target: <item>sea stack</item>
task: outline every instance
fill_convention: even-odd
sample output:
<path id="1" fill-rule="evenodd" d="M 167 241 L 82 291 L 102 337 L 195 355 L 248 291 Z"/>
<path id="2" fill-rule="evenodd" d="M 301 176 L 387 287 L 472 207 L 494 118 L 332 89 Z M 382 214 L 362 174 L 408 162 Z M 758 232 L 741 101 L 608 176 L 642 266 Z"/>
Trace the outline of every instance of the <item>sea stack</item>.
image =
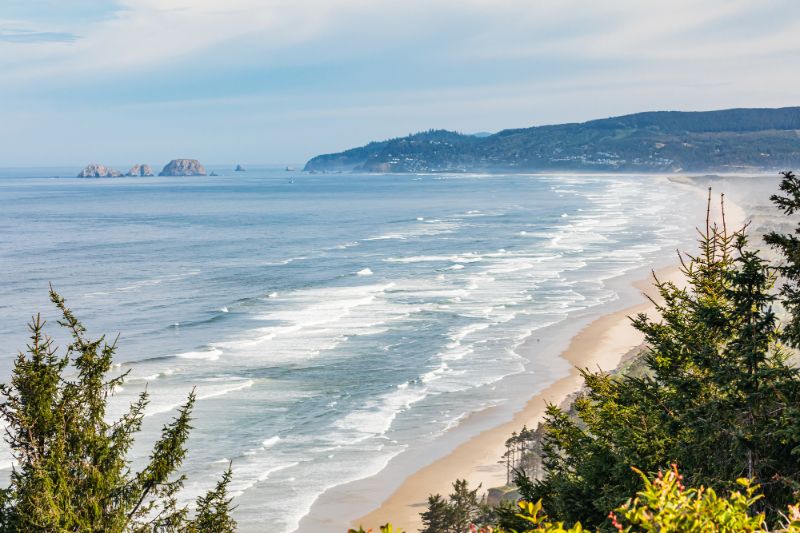
<path id="1" fill-rule="evenodd" d="M 153 170 L 149 165 L 145 164 L 136 164 L 129 170 L 126 176 L 133 176 L 140 177 L 153 176 Z"/>
<path id="2" fill-rule="evenodd" d="M 120 172 L 114 169 L 96 163 L 92 163 L 87 166 L 76 176 L 80 178 L 95 177 L 117 177 L 122 176 Z"/>
<path id="3" fill-rule="evenodd" d="M 239 164 L 238 163 L 235 169 L 236 172 L 242 172 L 247 170 Z"/>
<path id="4" fill-rule="evenodd" d="M 205 176 L 206 174 L 205 168 L 200 164 L 198 160 L 192 159 L 174 159 L 165 166 L 159 175 L 162 176 Z"/>

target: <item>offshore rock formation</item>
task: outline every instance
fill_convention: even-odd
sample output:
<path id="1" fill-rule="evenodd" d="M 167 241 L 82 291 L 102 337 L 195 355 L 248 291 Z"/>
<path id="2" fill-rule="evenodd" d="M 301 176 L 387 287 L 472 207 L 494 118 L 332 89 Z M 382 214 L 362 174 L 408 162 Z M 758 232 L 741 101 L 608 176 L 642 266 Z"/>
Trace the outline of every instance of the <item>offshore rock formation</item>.
<path id="1" fill-rule="evenodd" d="M 149 165 L 145 164 L 136 164 L 129 170 L 126 176 L 133 176 L 140 177 L 153 176 L 153 170 Z"/>
<path id="2" fill-rule="evenodd" d="M 159 175 L 162 176 L 205 176 L 206 174 L 205 168 L 200 164 L 198 160 L 192 159 L 174 159 L 165 166 Z"/>
<path id="3" fill-rule="evenodd" d="M 114 169 L 96 163 L 92 163 L 87 166 L 76 176 L 80 178 L 97 177 L 117 177 L 122 176 L 120 172 Z"/>
<path id="4" fill-rule="evenodd" d="M 237 165 L 235 169 L 236 172 L 242 172 L 246 170 L 242 165 L 238 164 Z"/>

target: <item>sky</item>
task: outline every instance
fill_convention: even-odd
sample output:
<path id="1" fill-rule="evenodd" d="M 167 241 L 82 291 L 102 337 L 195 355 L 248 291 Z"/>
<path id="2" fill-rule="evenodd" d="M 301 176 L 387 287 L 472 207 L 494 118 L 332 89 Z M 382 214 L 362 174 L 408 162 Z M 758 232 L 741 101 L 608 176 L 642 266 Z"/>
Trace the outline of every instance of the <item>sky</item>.
<path id="1" fill-rule="evenodd" d="M 300 164 L 312 156 L 432 128 L 443 128 L 468 133 L 586 120 L 649 110 L 704 110 L 737 107 L 775 107 L 800 105 L 800 0 L 781 0 L 401 0 L 0 0 L 0 167 L 85 165 L 91 161 L 121 166 L 142 162 L 158 167 L 174 157 L 192 157 L 208 164 Z"/>

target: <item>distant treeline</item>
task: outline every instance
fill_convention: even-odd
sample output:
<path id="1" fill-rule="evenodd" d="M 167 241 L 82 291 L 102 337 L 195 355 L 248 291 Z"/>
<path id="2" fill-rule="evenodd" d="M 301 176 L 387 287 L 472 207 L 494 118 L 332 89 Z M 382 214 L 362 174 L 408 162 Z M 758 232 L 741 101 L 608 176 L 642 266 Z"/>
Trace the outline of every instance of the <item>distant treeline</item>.
<path id="1" fill-rule="evenodd" d="M 379 142 L 341 152 L 314 157 L 305 165 L 305 170 L 317 172 L 338 171 L 389 172 L 527 172 L 553 170 L 667 172 L 750 171 L 800 167 L 800 107 L 776 109 L 736 109 L 702 112 L 647 112 L 586 122 L 505 130 L 490 136 L 474 136 L 443 130 L 433 130 Z"/>

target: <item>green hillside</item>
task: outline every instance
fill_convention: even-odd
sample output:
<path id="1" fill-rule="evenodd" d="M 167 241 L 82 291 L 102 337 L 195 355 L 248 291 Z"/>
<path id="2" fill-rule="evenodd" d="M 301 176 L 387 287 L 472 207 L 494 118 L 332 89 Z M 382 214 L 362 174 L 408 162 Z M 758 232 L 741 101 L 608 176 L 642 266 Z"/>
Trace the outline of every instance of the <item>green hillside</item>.
<path id="1" fill-rule="evenodd" d="M 432 172 L 521 172 L 545 170 L 627 171 L 671 172 L 775 170 L 800 166 L 800 107 L 775 109 L 736 109 L 702 112 L 647 112 L 586 122 L 506 130 L 484 137 L 480 137 L 442 130 L 433 130 L 371 144 L 342 152 L 314 157 L 305 166 L 306 171 Z"/>

